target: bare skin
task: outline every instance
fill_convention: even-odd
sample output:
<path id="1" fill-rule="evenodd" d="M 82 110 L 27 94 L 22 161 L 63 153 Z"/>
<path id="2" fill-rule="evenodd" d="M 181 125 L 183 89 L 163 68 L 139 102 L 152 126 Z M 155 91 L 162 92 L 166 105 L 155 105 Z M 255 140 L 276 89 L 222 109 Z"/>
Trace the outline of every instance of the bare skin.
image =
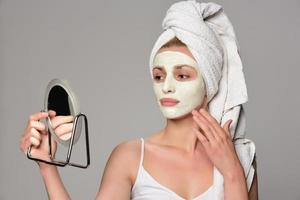
<path id="1" fill-rule="evenodd" d="M 225 200 L 244 200 L 248 199 L 253 200 L 257 200 L 257 182 L 256 175 L 249 193 L 247 191 L 245 179 L 241 165 L 234 150 L 234 146 L 229 138 L 229 121 L 225 123 L 224 127 L 220 127 L 211 117 L 208 112 L 197 112 L 202 108 L 207 109 L 206 99 L 203 104 L 194 110 L 197 111 L 177 119 L 166 119 L 166 126 L 162 129 L 155 133 L 145 139 L 145 148 L 143 166 L 148 173 L 152 176 L 162 185 L 172 190 L 179 196 L 186 199 L 194 198 L 204 192 L 211 186 L 213 179 L 213 165 L 215 165 L 224 176 L 225 186 Z M 96 196 L 96 200 L 126 200 L 130 199 L 131 190 L 136 178 L 140 157 L 141 139 L 135 139 L 133 140 L 124 142 L 116 146 L 111 153 L 107 161 L 101 180 L 99 190 Z M 40 171 L 44 181 L 48 194 L 49 199 L 71 199 L 63 184 L 56 167 L 40 163 Z M 22 150 L 28 148 L 28 137 L 31 133 L 27 127 L 25 131 L 24 136 L 20 146 Z M 160 51 L 167 50 L 179 51 L 193 57 L 186 47 L 170 47 Z M 187 70 L 191 78 L 195 77 L 195 71 L 191 70 Z M 37 120 L 39 117 L 33 117 L 32 120 Z M 188 81 L 182 75 L 183 81 Z M 177 177 L 174 182 L 172 177 Z"/>
<path id="2" fill-rule="evenodd" d="M 72 128 L 72 124 L 73 118 L 70 116 L 56 116 L 55 111 L 50 111 L 48 112 L 42 112 L 34 113 L 29 116 L 28 122 L 21 139 L 20 146 L 21 151 L 26 154 L 29 146 L 33 145 L 31 152 L 32 156 L 44 160 L 51 161 L 48 155 L 49 150 L 48 143 L 48 132 L 46 131 L 46 127 L 40 120 L 45 118 L 50 117 L 52 123 L 52 127 L 55 133 L 62 139 L 67 139 L 66 135 L 70 135 Z M 46 164 L 41 162 L 36 162 L 39 166 L 41 175 L 42 175 L 45 184 L 49 199 L 70 199 L 70 198 L 62 182 L 56 167 L 51 165 Z M 53 139 L 52 143 L 52 147 L 53 155 L 55 155 L 57 148 L 57 144 Z"/>

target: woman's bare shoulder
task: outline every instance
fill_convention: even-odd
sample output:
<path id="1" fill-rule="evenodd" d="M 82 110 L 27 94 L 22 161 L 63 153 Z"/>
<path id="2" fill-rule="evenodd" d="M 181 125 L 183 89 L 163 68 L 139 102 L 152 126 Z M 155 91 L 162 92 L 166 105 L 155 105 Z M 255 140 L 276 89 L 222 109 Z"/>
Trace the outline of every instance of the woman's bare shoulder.
<path id="1" fill-rule="evenodd" d="M 133 139 L 127 140 L 120 143 L 116 145 L 112 151 L 110 157 L 112 157 L 108 160 L 114 160 L 114 161 L 119 163 L 120 166 L 126 166 L 127 175 L 130 179 L 132 183 L 134 182 L 137 170 L 138 170 L 140 160 L 141 152 L 141 139 L 139 138 L 135 138 Z"/>
<path id="2" fill-rule="evenodd" d="M 141 157 L 141 138 L 139 137 L 140 138 L 135 138 L 127 140 L 124 141 L 116 145 L 113 149 L 108 160 L 109 163 L 113 162 L 120 166 L 126 166 L 126 176 L 129 176 L 132 183 L 134 183 L 137 173 L 138 170 Z M 144 142 L 146 140 L 151 143 L 151 141 L 155 141 L 156 133 L 153 134 L 146 138 L 144 138 Z"/>
<path id="3" fill-rule="evenodd" d="M 139 151 L 141 147 L 141 139 L 139 138 L 135 138 L 133 139 L 127 140 L 120 143 L 116 145 L 112 151 L 112 154 L 117 155 L 118 155 L 119 158 L 126 159 L 136 159 L 138 155 Z"/>
<path id="4" fill-rule="evenodd" d="M 127 140 L 122 142 L 115 146 L 115 147 L 113 150 L 114 153 L 115 151 L 124 156 L 131 156 L 136 159 L 140 157 L 141 149 L 141 138 L 132 138 L 134 139 Z M 148 143 L 157 143 L 156 141 L 157 133 L 155 133 L 146 138 L 142 138 L 145 140 L 143 141 L 148 141 Z"/>
<path id="5" fill-rule="evenodd" d="M 127 140 L 116 145 L 111 152 L 105 166 L 99 189 L 99 191 L 97 195 L 97 199 L 129 199 L 131 190 L 133 183 L 132 177 L 134 173 L 135 168 L 137 168 L 139 163 L 138 158 L 138 151 L 139 143 L 138 139 Z M 114 192 L 118 190 L 118 193 Z M 122 190 L 118 189 L 122 188 Z"/>

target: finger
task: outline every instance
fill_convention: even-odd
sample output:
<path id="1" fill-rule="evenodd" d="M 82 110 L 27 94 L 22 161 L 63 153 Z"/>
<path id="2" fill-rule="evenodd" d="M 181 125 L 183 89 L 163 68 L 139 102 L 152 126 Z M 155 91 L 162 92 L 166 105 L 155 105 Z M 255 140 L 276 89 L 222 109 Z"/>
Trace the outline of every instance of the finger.
<path id="1" fill-rule="evenodd" d="M 210 121 L 202 114 L 198 111 L 196 110 L 195 109 L 192 113 L 194 114 L 192 115 L 195 115 L 201 119 L 203 120 L 201 121 L 204 121 L 209 128 L 210 126 L 210 128 L 213 132 L 216 137 L 216 130 Z"/>
<path id="2" fill-rule="evenodd" d="M 231 137 L 230 130 L 230 126 L 233 120 L 231 119 L 227 121 L 223 126 L 224 129 L 227 134 L 227 136 Z"/>
<path id="3" fill-rule="evenodd" d="M 193 131 L 197 136 L 201 143 L 205 146 L 207 146 L 209 143 L 208 139 L 197 129 L 195 128 L 192 129 Z"/>
<path id="4" fill-rule="evenodd" d="M 37 121 L 29 121 L 29 126 L 30 128 L 34 128 L 40 131 L 46 131 L 46 127 L 44 123 Z"/>
<path id="5" fill-rule="evenodd" d="M 72 132 L 68 132 L 60 136 L 60 139 L 65 140 L 69 140 L 71 138 Z"/>
<path id="6" fill-rule="evenodd" d="M 28 148 L 31 144 L 31 142 L 30 141 L 26 141 L 26 144 L 25 142 L 24 146 L 21 147 L 22 153 L 23 151 L 26 156 L 28 149 Z"/>
<path id="7" fill-rule="evenodd" d="M 73 120 L 73 116 L 71 115 L 67 116 L 57 116 L 52 119 L 51 120 L 51 124 L 53 129 L 54 129 L 60 125 L 65 123 L 72 122 Z"/>
<path id="8" fill-rule="evenodd" d="M 213 134 L 211 129 L 203 119 L 203 117 L 199 115 L 195 114 L 194 116 L 193 114 L 193 118 L 199 126 L 208 140 L 210 141 L 214 141 L 215 140 L 214 133 Z"/>
<path id="9" fill-rule="evenodd" d="M 22 152 L 26 155 L 28 150 L 28 148 L 31 144 L 31 143 L 28 139 L 25 144 L 23 144 L 25 145 L 21 147 Z"/>
<path id="10" fill-rule="evenodd" d="M 50 110 L 48 111 L 50 118 L 51 118 L 56 116 L 56 112 L 54 110 Z"/>
<path id="11" fill-rule="evenodd" d="M 38 147 L 40 143 L 40 141 L 34 137 L 30 137 L 30 139 L 29 139 L 31 144 L 36 147 Z"/>
<path id="12" fill-rule="evenodd" d="M 210 126 L 213 131 L 215 137 L 217 141 L 220 141 L 226 139 L 227 135 L 226 134 L 220 125 L 217 121 L 209 112 L 202 108 L 201 107 L 201 112 L 198 112 L 200 116 L 204 116 L 203 117 L 206 121 L 209 126 Z"/>
<path id="13" fill-rule="evenodd" d="M 25 153 L 26 155 L 27 153 L 27 151 L 30 145 L 37 144 L 39 143 L 36 143 L 36 140 L 38 140 L 40 144 L 40 140 L 35 136 L 37 135 L 32 135 L 31 133 L 26 136 L 22 137 L 21 141 L 20 142 L 20 147 L 21 151 Z M 36 139 L 30 139 L 31 137 L 34 138 Z M 34 130 L 36 131 L 35 128 Z"/>
<path id="14" fill-rule="evenodd" d="M 26 153 L 28 148 L 30 145 L 31 144 L 29 140 L 30 136 L 25 136 L 21 139 L 20 144 L 20 150 L 24 152 L 25 153 Z"/>
<path id="15" fill-rule="evenodd" d="M 199 119 L 203 121 L 205 125 L 209 127 L 209 130 L 211 130 L 211 132 L 215 138 L 218 138 L 218 135 L 215 129 L 212 125 L 211 122 L 206 119 L 199 111 L 195 110 L 191 113 L 193 113 L 193 115 L 197 116 Z"/>
<path id="16" fill-rule="evenodd" d="M 201 108 L 199 112 L 201 114 L 205 117 L 205 119 L 209 122 L 216 132 L 221 130 L 220 124 L 218 122 L 206 109 Z"/>
<path id="17" fill-rule="evenodd" d="M 37 112 L 39 113 L 34 113 L 29 116 L 29 121 L 38 121 L 44 118 L 48 117 L 48 113 L 46 112 Z"/>
<path id="18" fill-rule="evenodd" d="M 39 142 L 42 138 L 40 134 L 36 129 L 32 128 L 30 132 L 31 132 L 31 135 L 30 136 L 35 138 L 39 140 Z"/>
<path id="19" fill-rule="evenodd" d="M 60 137 L 68 133 L 72 132 L 73 127 L 73 123 L 66 123 L 64 124 L 63 124 L 59 126 L 55 129 L 55 134 L 59 136 Z"/>

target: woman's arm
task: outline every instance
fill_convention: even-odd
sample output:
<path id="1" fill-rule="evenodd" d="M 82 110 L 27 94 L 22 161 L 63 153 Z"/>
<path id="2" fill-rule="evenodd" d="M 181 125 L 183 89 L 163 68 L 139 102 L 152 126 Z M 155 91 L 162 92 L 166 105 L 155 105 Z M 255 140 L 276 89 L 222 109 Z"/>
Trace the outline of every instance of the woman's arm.
<path id="1" fill-rule="evenodd" d="M 50 199 L 57 200 L 55 199 L 64 200 L 69 200 L 71 199 L 68 193 L 65 188 L 63 183 L 61 179 L 58 171 L 56 166 L 49 165 L 47 166 L 43 166 L 48 164 L 40 164 L 40 172 L 43 178 L 43 179 L 46 189 L 48 195 L 48 199 L 52 200 Z"/>
<path id="2" fill-rule="evenodd" d="M 225 200 L 248 200 L 248 193 L 247 188 L 246 181 L 243 169 L 239 162 L 238 164 L 237 162 L 237 167 L 230 172 L 224 174 L 224 194 Z"/>
<path id="3" fill-rule="evenodd" d="M 252 184 L 250 190 L 248 194 L 248 198 L 244 195 L 247 191 L 246 178 L 245 180 L 244 172 L 242 168 L 238 168 L 238 170 L 237 170 L 230 175 L 226 177 L 227 176 L 224 176 L 225 190 L 225 199 L 241 199 L 258 200 L 258 194 L 257 185 L 258 187 L 257 180 L 257 174 L 256 159 L 254 156 L 253 166 L 255 170 L 255 171 Z"/>
<path id="4" fill-rule="evenodd" d="M 48 154 L 48 144 L 49 146 L 48 138 L 48 134 L 46 127 L 44 123 L 40 122 L 40 120 L 45 118 L 49 116 L 54 120 L 56 113 L 52 111 L 48 112 L 43 112 L 33 113 L 29 118 L 28 122 L 21 139 L 20 145 L 20 149 L 26 154 L 28 149 L 30 145 L 34 145 L 32 147 L 31 153 L 34 157 L 39 158 L 43 160 L 51 161 Z M 61 180 L 56 166 L 46 164 L 41 162 L 37 162 L 39 166 L 41 175 L 42 175 L 43 179 L 49 199 L 54 199 L 65 200 L 70 198 Z M 55 141 L 52 141 L 52 147 L 53 155 L 55 155 L 56 150 L 57 146 Z M 66 132 L 69 132 L 69 129 L 65 129 Z"/>
<path id="5" fill-rule="evenodd" d="M 101 182 L 99 191 L 96 198 L 98 200 L 129 200 L 131 191 L 132 182 L 130 176 L 130 160 L 135 152 L 130 143 L 123 143 L 116 146 L 113 150 L 106 164 Z M 67 200 L 71 199 L 66 190 L 58 172 L 57 167 L 41 163 L 40 166 L 40 171 L 43 178 L 48 196 L 49 199 Z"/>
<path id="6" fill-rule="evenodd" d="M 137 147 L 137 143 L 132 145 L 131 142 L 125 142 L 116 146 L 113 150 L 106 164 L 100 185 L 99 191 L 96 198 L 98 200 L 130 200 L 131 188 L 133 183 L 131 178 L 132 174 L 130 169 L 132 169 L 136 164 L 134 159 L 133 159 L 138 151 L 135 147 Z"/>
<path id="7" fill-rule="evenodd" d="M 252 200 L 258 200 L 258 185 L 257 172 L 256 159 L 256 155 L 254 158 L 253 164 L 253 168 L 254 166 L 255 171 L 252 184 L 249 192 L 249 199 Z"/>

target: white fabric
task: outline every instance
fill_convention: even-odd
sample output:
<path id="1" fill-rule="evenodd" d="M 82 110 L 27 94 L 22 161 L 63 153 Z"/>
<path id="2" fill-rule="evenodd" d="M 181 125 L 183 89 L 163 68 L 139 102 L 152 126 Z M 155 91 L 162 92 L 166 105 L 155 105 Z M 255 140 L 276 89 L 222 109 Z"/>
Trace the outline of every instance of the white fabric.
<path id="1" fill-rule="evenodd" d="M 162 24 L 164 30 L 155 43 L 150 56 L 150 72 L 152 76 L 152 64 L 154 56 L 160 48 L 162 46 L 175 36 L 184 43 L 185 43 L 196 60 L 203 75 L 206 86 L 209 111 L 212 116 L 223 126 L 227 120 L 232 119 L 230 129 L 231 135 L 235 142 L 236 150 L 247 178 L 247 186 L 249 191 L 253 179 L 254 171 L 252 164 L 255 154 L 255 145 L 253 141 L 245 138 L 246 134 L 246 126 L 245 113 L 242 105 L 248 101 L 247 89 L 242 68 L 243 68 L 239 53 L 238 43 L 231 23 L 221 6 L 213 2 L 205 3 L 200 3 L 194 0 L 175 2 L 168 10 Z M 219 173 L 217 182 L 224 183 L 223 176 Z M 223 199 L 223 194 L 220 192 L 218 199 Z"/>
<path id="2" fill-rule="evenodd" d="M 131 191 L 131 195 L 130 199 L 133 200 L 184 200 L 184 198 L 180 196 L 174 191 L 167 187 L 159 183 L 151 174 L 147 172 L 143 166 L 144 150 L 144 140 L 145 139 L 141 138 L 141 156 L 137 175 L 135 181 Z M 212 200 L 216 199 L 216 191 L 223 190 L 223 185 L 218 185 L 216 179 L 216 175 L 217 171 L 214 166 L 213 175 L 213 184 L 204 192 L 190 200 Z"/>

